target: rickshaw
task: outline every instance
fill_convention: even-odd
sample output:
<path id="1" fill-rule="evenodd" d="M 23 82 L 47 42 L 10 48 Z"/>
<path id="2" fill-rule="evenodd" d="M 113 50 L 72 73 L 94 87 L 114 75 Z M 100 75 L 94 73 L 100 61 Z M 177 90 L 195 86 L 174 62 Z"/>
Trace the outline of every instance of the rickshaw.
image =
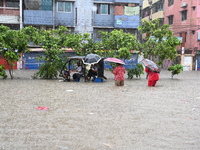
<path id="1" fill-rule="evenodd" d="M 71 70 L 75 69 L 75 65 L 74 61 L 79 62 L 81 64 L 83 71 L 83 75 L 80 77 L 84 77 L 84 80 L 86 83 L 87 79 L 86 77 L 87 73 L 87 68 L 86 70 L 87 64 L 82 63 L 85 61 L 83 61 L 86 56 L 71 56 L 73 57 L 68 57 L 67 60 L 63 66 L 60 72 L 59 76 L 62 77 L 63 77 L 64 81 L 70 82 L 71 80 Z M 98 67 L 97 76 L 95 77 L 93 77 L 93 81 L 96 82 L 103 82 L 103 79 L 107 79 L 104 75 L 104 58 L 100 58 L 102 59 L 97 63 Z M 80 78 L 75 81 L 79 82 Z"/>

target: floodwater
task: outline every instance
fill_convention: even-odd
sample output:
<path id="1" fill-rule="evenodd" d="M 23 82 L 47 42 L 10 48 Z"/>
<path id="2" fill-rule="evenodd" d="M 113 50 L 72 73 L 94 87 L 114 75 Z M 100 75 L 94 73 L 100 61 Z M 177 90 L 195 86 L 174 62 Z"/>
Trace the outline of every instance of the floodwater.
<path id="1" fill-rule="evenodd" d="M 200 72 L 194 71 L 184 71 L 177 75 L 172 80 L 170 72 L 163 70 L 160 74 L 160 79 L 157 83 L 156 87 L 147 87 L 146 74 L 142 75 L 140 79 L 128 79 L 126 74 L 125 87 L 114 87 L 113 75 L 109 71 L 105 71 L 105 76 L 109 79 L 102 83 L 86 82 L 82 81 L 78 82 L 61 82 L 62 79 L 52 80 L 31 79 L 30 77 L 34 74 L 35 70 L 14 70 L 15 79 L 0 79 L 0 150 L 7 150 L 106 150 L 186 150 L 200 150 Z M 48 108 L 48 110 L 37 110 L 38 106 Z"/>

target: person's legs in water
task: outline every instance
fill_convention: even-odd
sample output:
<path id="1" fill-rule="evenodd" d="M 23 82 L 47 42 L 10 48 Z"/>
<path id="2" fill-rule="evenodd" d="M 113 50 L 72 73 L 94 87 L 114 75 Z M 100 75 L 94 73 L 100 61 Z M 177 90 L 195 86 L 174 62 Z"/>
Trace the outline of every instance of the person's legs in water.
<path id="1" fill-rule="evenodd" d="M 148 86 L 153 86 L 153 84 L 152 80 L 148 80 Z"/>
<path id="2" fill-rule="evenodd" d="M 157 81 L 155 80 L 152 81 L 152 86 L 155 86 Z"/>
<path id="3" fill-rule="evenodd" d="M 124 81 L 120 81 L 120 86 L 124 86 Z"/>
<path id="4" fill-rule="evenodd" d="M 115 80 L 115 86 L 120 86 L 120 80 Z"/>

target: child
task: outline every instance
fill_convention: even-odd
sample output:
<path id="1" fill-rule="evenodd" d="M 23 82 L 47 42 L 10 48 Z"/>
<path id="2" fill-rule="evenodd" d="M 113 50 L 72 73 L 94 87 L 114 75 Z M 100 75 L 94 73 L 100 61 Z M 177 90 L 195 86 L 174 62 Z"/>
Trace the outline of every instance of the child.
<path id="1" fill-rule="evenodd" d="M 126 72 L 124 66 L 122 66 L 122 65 L 117 63 L 116 66 L 116 67 L 113 71 L 114 76 L 115 74 L 115 86 L 124 86 L 124 75 Z"/>
<path id="2" fill-rule="evenodd" d="M 150 68 L 145 67 L 145 70 L 148 75 L 148 86 L 155 86 L 157 81 L 159 80 L 159 73 L 154 72 L 149 69 Z"/>

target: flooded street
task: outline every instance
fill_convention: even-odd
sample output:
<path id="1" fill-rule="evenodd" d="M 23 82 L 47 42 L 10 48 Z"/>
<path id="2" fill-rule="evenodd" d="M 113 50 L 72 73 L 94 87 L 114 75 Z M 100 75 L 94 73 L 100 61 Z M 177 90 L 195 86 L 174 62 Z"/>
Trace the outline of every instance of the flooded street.
<path id="1" fill-rule="evenodd" d="M 29 79 L 34 74 L 35 70 L 14 70 L 15 79 L 11 80 L 10 77 L 6 80 L 0 79 L 0 150 L 7 150 L 106 150 L 155 150 L 159 149 L 166 150 L 200 150 L 200 72 L 194 71 L 185 71 L 171 79 L 171 73 L 165 70 L 161 71 L 160 79 L 157 83 L 156 87 L 148 87 L 147 84 L 146 74 L 142 75 L 140 79 L 128 79 L 126 74 L 125 87 L 114 87 L 113 75 L 109 71 L 105 71 L 105 76 L 109 79 L 102 83 L 86 82 L 61 82 L 62 78 L 55 80 L 51 80 Z M 48 107 L 48 110 L 38 110 L 37 107 Z"/>

